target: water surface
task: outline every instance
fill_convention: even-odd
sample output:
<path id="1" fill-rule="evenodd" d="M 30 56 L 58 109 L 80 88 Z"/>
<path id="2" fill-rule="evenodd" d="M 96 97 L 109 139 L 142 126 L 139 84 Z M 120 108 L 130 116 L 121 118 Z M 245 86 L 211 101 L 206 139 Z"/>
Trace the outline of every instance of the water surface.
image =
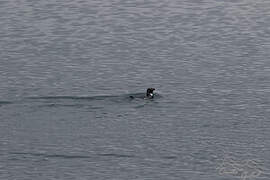
<path id="1" fill-rule="evenodd" d="M 253 1 L 249 0 L 223 1 L 212 0 L 194 1 L 163 1 L 157 0 L 145 1 L 137 0 L 87 1 L 81 0 L 61 1 L 1 0 L 0 6 L 0 179 L 131 179 L 187 179 L 191 180 L 260 179 L 269 179 L 270 175 L 270 120 L 270 60 L 270 2 L 266 0 Z M 142 98 L 130 99 L 129 95 L 143 94 L 148 87 L 156 88 L 158 97 L 152 100 L 146 100 Z"/>

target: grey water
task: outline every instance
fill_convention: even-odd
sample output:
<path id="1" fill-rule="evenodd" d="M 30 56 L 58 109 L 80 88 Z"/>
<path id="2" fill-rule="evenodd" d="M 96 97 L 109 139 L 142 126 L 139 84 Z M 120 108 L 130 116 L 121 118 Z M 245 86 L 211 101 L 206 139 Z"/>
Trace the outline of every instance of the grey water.
<path id="1" fill-rule="evenodd" d="M 38 1 L 26 0 L 0 0 L 0 179 L 7 180 L 88 180 L 92 179 L 137 180 L 201 180 L 270 179 L 270 1 L 266 0 L 177 0 L 151 0 L 147 1 L 137 0 L 71 0 L 42 0 Z M 143 96 L 148 87 L 154 87 L 157 96 L 153 99 L 136 98 L 132 99 L 128 96 L 138 95 Z"/>

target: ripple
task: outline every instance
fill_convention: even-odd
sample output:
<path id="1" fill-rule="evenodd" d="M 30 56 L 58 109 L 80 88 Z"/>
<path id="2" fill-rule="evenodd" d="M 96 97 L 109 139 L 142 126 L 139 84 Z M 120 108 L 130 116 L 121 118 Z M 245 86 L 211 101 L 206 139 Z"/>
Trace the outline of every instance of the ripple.
<path id="1" fill-rule="evenodd" d="M 40 100 L 113 100 L 120 99 L 118 100 L 125 99 L 132 99 L 137 98 L 144 99 L 145 97 L 145 93 L 129 93 L 131 94 L 113 95 L 106 95 L 88 96 L 41 96 L 31 97 L 27 97 L 27 99 Z M 158 98 L 163 97 L 160 94 L 155 94 L 155 98 Z"/>
<path id="2" fill-rule="evenodd" d="M 70 159 L 79 159 L 92 158 L 92 156 L 80 155 L 75 155 L 59 154 L 52 154 L 40 153 L 36 153 L 20 152 L 11 152 L 13 153 L 9 153 L 15 155 L 32 156 L 36 157 L 51 158 L 55 158 Z"/>
<path id="3" fill-rule="evenodd" d="M 103 154 L 98 154 L 99 156 L 108 157 L 123 158 L 133 158 L 136 156 L 123 154 L 109 153 L 101 153 Z"/>
<path id="4" fill-rule="evenodd" d="M 3 105 L 12 104 L 12 102 L 10 101 L 0 101 L 0 106 Z"/>
<path id="5" fill-rule="evenodd" d="M 93 158 L 97 156 L 104 157 L 122 158 L 133 158 L 136 156 L 132 155 L 112 153 L 106 153 L 94 154 L 91 156 L 85 155 L 81 155 L 73 154 L 75 155 L 67 154 L 53 154 L 41 153 L 23 152 L 13 152 L 9 154 L 17 155 L 21 155 L 25 157 L 22 158 L 31 157 L 31 156 L 34 157 L 51 158 L 71 159 L 86 159 Z M 12 158 L 13 160 L 17 160 L 17 158 L 13 157 Z"/>
<path id="6" fill-rule="evenodd" d="M 118 96 L 101 95 L 103 96 L 42 96 L 32 97 L 28 97 L 28 99 L 46 100 L 103 100 L 103 99 L 116 97 Z"/>

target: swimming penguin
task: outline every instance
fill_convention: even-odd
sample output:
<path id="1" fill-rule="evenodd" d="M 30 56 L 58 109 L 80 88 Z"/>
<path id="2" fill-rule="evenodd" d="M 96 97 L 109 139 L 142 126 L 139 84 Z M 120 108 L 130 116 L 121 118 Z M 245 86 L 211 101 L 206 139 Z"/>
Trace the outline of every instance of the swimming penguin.
<path id="1" fill-rule="evenodd" d="M 146 92 L 146 98 L 152 99 L 153 97 L 154 99 L 154 93 L 152 92 L 156 89 L 154 88 L 148 88 Z"/>
<path id="2" fill-rule="evenodd" d="M 140 94 L 128 96 L 132 99 L 136 98 L 135 97 L 147 99 L 153 99 L 154 97 L 154 92 L 152 92 L 156 89 L 154 88 L 148 88 L 145 95 L 140 95 Z"/>

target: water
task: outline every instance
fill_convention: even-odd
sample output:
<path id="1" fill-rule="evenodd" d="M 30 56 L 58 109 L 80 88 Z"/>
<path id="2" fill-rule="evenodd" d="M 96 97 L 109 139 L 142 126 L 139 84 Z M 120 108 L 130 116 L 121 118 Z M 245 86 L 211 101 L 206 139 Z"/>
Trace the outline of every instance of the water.
<path id="1" fill-rule="evenodd" d="M 217 180 L 238 179 L 270 179 L 270 84 L 270 2 L 266 0 L 253 1 L 249 0 L 223 1 L 212 0 L 196 1 L 142 1 L 138 0 L 88 1 L 81 0 L 61 1 L 1 0 L 0 5 L 0 174 L 0 179 L 41 179 L 70 179 L 74 180 L 103 179 L 161 179 Z M 130 95 L 143 94 L 148 87 L 156 88 L 157 98 L 149 101 L 141 98 L 129 99 Z"/>

